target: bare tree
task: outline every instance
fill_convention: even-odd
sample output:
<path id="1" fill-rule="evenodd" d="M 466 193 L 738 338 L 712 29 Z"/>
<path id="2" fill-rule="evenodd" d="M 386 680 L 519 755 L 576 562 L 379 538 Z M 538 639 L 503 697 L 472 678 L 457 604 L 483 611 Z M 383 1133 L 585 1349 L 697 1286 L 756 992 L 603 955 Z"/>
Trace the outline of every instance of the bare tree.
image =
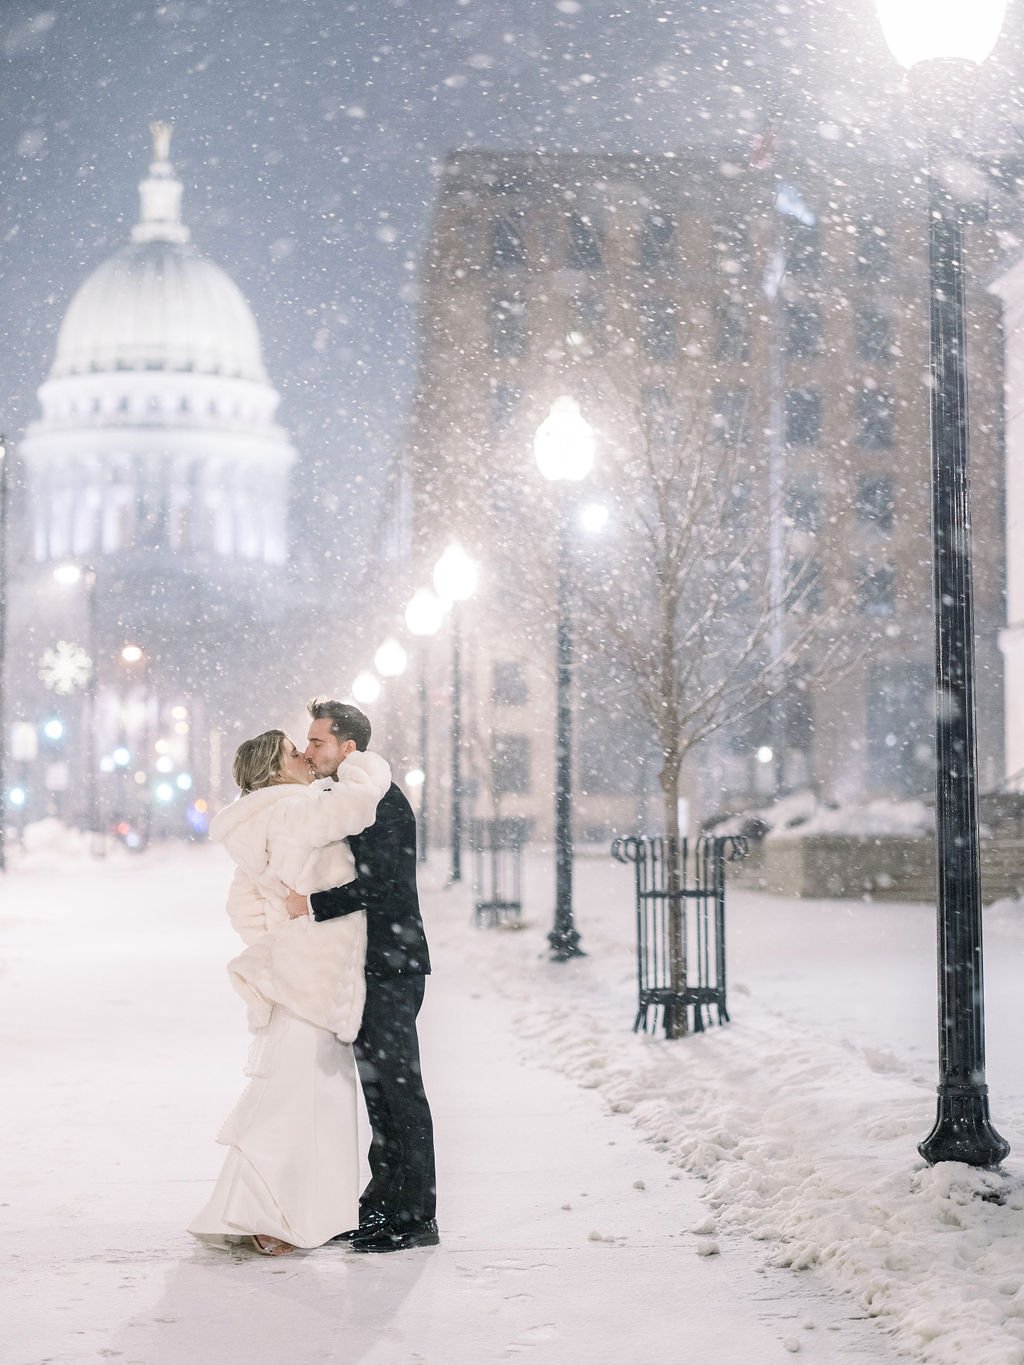
<path id="1" fill-rule="evenodd" d="M 742 413 L 716 411 L 711 395 L 690 392 L 684 405 L 652 402 L 650 389 L 646 400 L 631 403 L 631 441 L 615 463 L 609 483 L 617 511 L 608 572 L 589 574 L 580 588 L 579 632 L 589 653 L 605 658 L 620 690 L 631 698 L 655 736 L 660 754 L 659 778 L 669 845 L 669 893 L 681 891 L 680 775 L 686 756 L 722 727 L 738 725 L 793 686 L 805 687 L 839 673 L 849 655 L 849 641 L 838 630 L 843 604 L 834 591 L 830 608 L 824 608 L 818 566 L 777 502 L 763 456 L 744 429 Z M 685 987 L 685 939 L 680 897 L 670 899 L 670 970 L 673 989 Z M 680 1036 L 686 1029 L 685 1013 L 666 1021 L 670 1036 Z"/>

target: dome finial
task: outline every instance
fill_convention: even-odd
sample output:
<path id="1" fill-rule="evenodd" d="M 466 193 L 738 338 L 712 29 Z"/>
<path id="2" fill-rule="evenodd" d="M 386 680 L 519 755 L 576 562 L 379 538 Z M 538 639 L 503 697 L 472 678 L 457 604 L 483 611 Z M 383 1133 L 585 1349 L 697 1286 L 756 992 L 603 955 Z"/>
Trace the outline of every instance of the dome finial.
<path id="1" fill-rule="evenodd" d="M 163 121 L 155 121 L 150 124 L 153 160 L 149 167 L 149 175 L 139 185 L 141 208 L 140 221 L 132 229 L 132 240 L 136 242 L 163 241 L 182 244 L 189 240 L 189 230 L 180 221 L 182 186 L 175 176 L 169 157 L 173 125 Z"/>
<path id="2" fill-rule="evenodd" d="M 169 162 L 171 141 L 173 133 L 173 124 L 159 120 L 150 123 L 149 128 L 152 139 L 153 158 L 154 162 Z"/>

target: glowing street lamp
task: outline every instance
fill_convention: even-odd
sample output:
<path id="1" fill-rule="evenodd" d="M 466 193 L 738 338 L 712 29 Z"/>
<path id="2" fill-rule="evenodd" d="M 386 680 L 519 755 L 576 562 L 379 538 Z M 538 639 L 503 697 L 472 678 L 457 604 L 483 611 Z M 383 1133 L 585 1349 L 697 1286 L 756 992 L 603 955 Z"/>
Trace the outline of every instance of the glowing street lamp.
<path id="1" fill-rule="evenodd" d="M 353 698 L 361 705 L 371 705 L 379 699 L 381 692 L 381 684 L 378 678 L 369 670 L 362 670 L 352 683 L 351 691 Z"/>
<path id="2" fill-rule="evenodd" d="M 571 710 L 573 658 L 570 533 L 567 501 L 563 493 L 559 499 L 556 551 L 557 566 L 556 629 L 556 763 L 555 818 L 556 881 L 554 926 L 548 937 L 554 961 L 564 961 L 583 955 L 574 922 L 573 899 L 572 746 Z M 574 398 L 563 396 L 555 400 L 548 415 L 536 430 L 533 449 L 542 476 L 562 489 L 587 477 L 593 468 L 595 456 L 595 436 Z"/>
<path id="3" fill-rule="evenodd" d="M 404 673 L 408 662 L 407 654 L 400 642 L 392 637 L 386 640 L 377 650 L 374 657 L 374 666 L 378 674 L 384 679 L 399 677 Z"/>
<path id="4" fill-rule="evenodd" d="M 598 534 L 607 526 L 610 514 L 609 509 L 606 504 L 594 502 L 586 505 L 579 514 L 579 519 L 582 529 L 590 534 Z"/>
<path id="5" fill-rule="evenodd" d="M 442 602 L 452 607 L 452 737 L 451 760 L 451 860 L 450 879 L 453 884 L 461 880 L 462 807 L 463 797 L 461 763 L 462 734 L 461 701 L 462 684 L 461 669 L 461 604 L 473 596 L 478 586 L 478 571 L 474 562 L 459 544 L 453 542 L 444 551 L 435 565 L 433 580 L 435 589 Z"/>
<path id="6" fill-rule="evenodd" d="M 418 861 L 425 862 L 428 857 L 429 823 L 429 742 L 428 675 L 429 640 L 439 631 L 443 621 L 444 605 L 439 597 L 428 589 L 419 589 L 406 606 L 405 619 L 410 633 L 421 640 L 419 681 L 418 685 L 420 709 L 419 728 L 420 763 L 419 768 L 420 780 L 413 785 L 421 787 L 418 815 Z"/>
<path id="7" fill-rule="evenodd" d="M 906 68 L 911 69 L 929 61 L 937 61 L 977 65 L 987 59 L 995 45 L 1003 25 L 1007 0 L 911 0 L 878 0 L 878 14 L 885 38 L 896 59 Z"/>
<path id="8" fill-rule="evenodd" d="M 445 550 L 436 563 L 433 575 L 434 586 L 438 596 L 445 605 L 466 601 L 476 593 L 478 582 L 478 570 L 475 563 L 459 543 L 453 542 Z"/>
<path id="9" fill-rule="evenodd" d="M 420 589 L 414 595 L 406 607 L 405 620 L 410 633 L 419 638 L 427 638 L 437 634 L 443 621 L 444 605 L 440 598 L 428 589 Z"/>
<path id="10" fill-rule="evenodd" d="M 1002 25 L 1006 0 L 877 0 L 881 25 L 896 58 L 911 71 L 911 82 L 920 96 L 927 130 L 930 358 L 930 424 L 936 709 L 936 819 L 940 1084 L 935 1125 L 918 1149 L 929 1164 L 951 1159 L 982 1167 L 998 1165 L 1010 1148 L 991 1125 L 985 1076 L 982 920 L 977 770 L 966 345 L 964 247 L 965 207 L 936 173 L 942 159 L 954 151 L 968 110 L 967 88 L 976 67 L 992 50 Z"/>

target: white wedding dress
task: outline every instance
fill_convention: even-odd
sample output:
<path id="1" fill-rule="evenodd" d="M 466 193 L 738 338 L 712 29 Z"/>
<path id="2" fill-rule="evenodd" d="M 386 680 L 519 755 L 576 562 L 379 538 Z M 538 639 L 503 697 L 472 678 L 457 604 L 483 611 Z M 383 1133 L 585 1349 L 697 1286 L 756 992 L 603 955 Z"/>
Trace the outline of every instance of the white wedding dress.
<path id="1" fill-rule="evenodd" d="M 254 1036 L 247 1068 L 250 1081 L 216 1138 L 229 1149 L 211 1197 L 188 1230 L 210 1245 L 226 1246 L 256 1234 L 274 1237 L 298 1247 L 313 1248 L 358 1225 L 359 1166 L 356 1069 L 351 1041 L 358 1032 L 365 994 L 365 913 L 354 913 L 320 926 L 304 916 L 290 921 L 283 900 L 289 885 L 303 895 L 352 881 L 356 870 L 346 839 L 374 822 L 377 803 L 390 786 L 390 768 L 378 755 L 357 752 L 342 763 L 336 783 L 270 786 L 242 796 L 215 817 L 210 836 L 223 844 L 239 868 L 228 894 L 227 913 L 248 947 L 228 965 L 231 981 L 245 1000 Z"/>
<path id="2" fill-rule="evenodd" d="M 352 1046 L 276 1004 L 267 1026 L 255 1033 L 248 1066 L 249 1084 L 216 1138 L 230 1148 L 210 1200 L 188 1228 L 193 1235 L 211 1245 L 228 1246 L 253 1233 L 272 1236 L 302 1248 L 318 1247 L 334 1236 L 358 1225 L 359 1155 L 357 1141 L 357 1084 Z"/>

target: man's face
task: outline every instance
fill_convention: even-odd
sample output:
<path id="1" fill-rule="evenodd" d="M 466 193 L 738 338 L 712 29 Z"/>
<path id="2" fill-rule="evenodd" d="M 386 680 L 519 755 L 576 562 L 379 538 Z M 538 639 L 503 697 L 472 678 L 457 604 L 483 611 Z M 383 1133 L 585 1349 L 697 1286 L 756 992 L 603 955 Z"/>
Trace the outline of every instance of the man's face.
<path id="1" fill-rule="evenodd" d="M 311 721 L 307 737 L 307 746 L 304 756 L 313 766 L 318 777 L 336 777 L 339 766 L 356 748 L 355 742 L 349 739 L 341 740 L 331 732 L 331 722 L 329 717 Z"/>

